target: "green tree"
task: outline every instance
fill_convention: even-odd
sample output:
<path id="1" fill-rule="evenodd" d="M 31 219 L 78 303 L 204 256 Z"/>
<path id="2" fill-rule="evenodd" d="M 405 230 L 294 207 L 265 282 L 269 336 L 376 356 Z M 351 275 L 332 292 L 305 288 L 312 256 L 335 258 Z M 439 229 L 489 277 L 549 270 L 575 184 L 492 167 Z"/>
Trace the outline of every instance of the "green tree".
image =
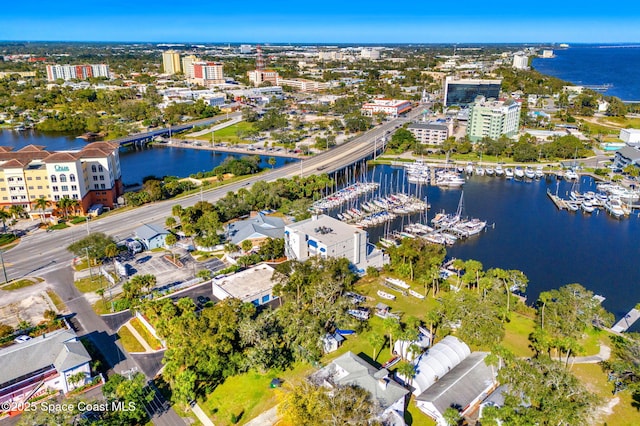
<path id="1" fill-rule="evenodd" d="M 91 233 L 90 235 L 68 246 L 67 249 L 68 250 L 78 257 L 85 256 L 87 249 L 91 259 L 101 259 L 106 257 L 106 250 L 108 246 L 116 242 L 110 237 L 103 233 Z"/>
<path id="2" fill-rule="evenodd" d="M 276 157 L 269 157 L 268 162 L 268 163 L 272 168 L 273 169 L 277 162 L 275 158 Z"/>
<path id="3" fill-rule="evenodd" d="M 128 379 L 124 376 L 117 374 L 112 375 L 102 388 L 102 392 L 109 403 L 120 402 L 130 410 L 111 410 L 106 413 L 109 424 L 132 425 L 143 424 L 149 419 L 145 409 L 145 405 L 153 400 L 154 396 L 154 392 L 146 387 L 146 381 L 143 373 L 136 373 Z"/>
<path id="4" fill-rule="evenodd" d="M 45 210 L 51 203 L 50 201 L 44 198 L 37 198 L 35 202 L 35 208 L 39 210 L 41 214 L 40 215 L 41 222 L 43 223 L 44 221 Z"/>
<path id="5" fill-rule="evenodd" d="M 368 335 L 368 341 L 370 345 L 371 345 L 373 350 L 373 354 L 372 359 L 375 361 L 377 358 L 377 351 L 382 349 L 382 347 L 387 339 L 384 336 L 374 332 Z"/>
<path id="6" fill-rule="evenodd" d="M 456 426 L 461 422 L 462 418 L 460 414 L 458 409 L 452 407 L 448 407 L 445 411 L 444 410 L 443 417 L 447 426 Z"/>
<path id="7" fill-rule="evenodd" d="M 250 251 L 253 247 L 253 244 L 251 240 L 243 240 L 241 243 L 241 247 L 244 252 L 246 253 Z"/>
<path id="8" fill-rule="evenodd" d="M 7 233 L 6 220 L 10 218 L 11 218 L 11 216 L 9 212 L 8 212 L 4 209 L 0 209 L 0 221 L 2 222 L 3 226 L 3 233 Z"/>

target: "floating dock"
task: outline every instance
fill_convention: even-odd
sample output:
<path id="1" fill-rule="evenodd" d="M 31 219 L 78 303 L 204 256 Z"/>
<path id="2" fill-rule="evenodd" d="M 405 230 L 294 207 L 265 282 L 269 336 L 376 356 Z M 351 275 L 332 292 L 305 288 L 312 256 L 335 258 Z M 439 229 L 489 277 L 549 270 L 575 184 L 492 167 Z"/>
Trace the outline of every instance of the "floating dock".
<path id="1" fill-rule="evenodd" d="M 627 331 L 640 317 L 640 311 L 634 308 L 630 310 L 627 314 L 614 325 L 611 330 L 614 332 L 621 333 Z"/>

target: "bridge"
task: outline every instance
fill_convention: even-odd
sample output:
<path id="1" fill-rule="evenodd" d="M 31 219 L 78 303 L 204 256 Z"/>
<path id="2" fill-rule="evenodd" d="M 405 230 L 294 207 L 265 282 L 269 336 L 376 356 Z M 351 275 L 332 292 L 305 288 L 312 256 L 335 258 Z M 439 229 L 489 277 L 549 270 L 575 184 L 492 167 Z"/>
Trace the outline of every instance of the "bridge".
<path id="1" fill-rule="evenodd" d="M 223 116 L 219 116 L 207 118 L 191 122 L 173 126 L 171 126 L 147 132 L 134 134 L 113 140 L 112 142 L 118 143 L 120 147 L 131 146 L 141 146 L 154 140 L 154 138 L 167 136 L 171 137 L 171 134 L 174 134 L 188 130 L 198 126 L 204 126 L 212 124 L 222 120 L 241 116 L 241 111 Z"/>

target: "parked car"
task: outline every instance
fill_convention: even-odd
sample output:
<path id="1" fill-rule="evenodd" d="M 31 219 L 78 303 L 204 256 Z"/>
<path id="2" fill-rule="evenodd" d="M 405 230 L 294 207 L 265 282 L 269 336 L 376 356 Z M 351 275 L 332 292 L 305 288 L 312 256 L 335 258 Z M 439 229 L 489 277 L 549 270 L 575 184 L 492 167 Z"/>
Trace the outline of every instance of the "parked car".
<path id="1" fill-rule="evenodd" d="M 14 342 L 19 343 L 23 343 L 29 341 L 33 339 L 29 336 L 27 335 L 21 335 L 14 339 Z"/>

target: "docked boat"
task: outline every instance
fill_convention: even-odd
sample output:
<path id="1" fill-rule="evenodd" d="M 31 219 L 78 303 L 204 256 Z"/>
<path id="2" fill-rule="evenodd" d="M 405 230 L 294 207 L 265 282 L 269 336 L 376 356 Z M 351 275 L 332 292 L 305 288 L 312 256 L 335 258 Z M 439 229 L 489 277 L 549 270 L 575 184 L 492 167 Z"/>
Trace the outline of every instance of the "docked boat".
<path id="1" fill-rule="evenodd" d="M 485 173 L 485 171 L 483 167 L 479 165 L 477 165 L 475 170 L 476 174 L 480 176 L 483 176 Z"/>
<path id="2" fill-rule="evenodd" d="M 514 177 L 518 179 L 520 179 L 524 178 L 525 174 L 523 169 L 520 167 L 516 167 L 514 171 Z"/>
<path id="3" fill-rule="evenodd" d="M 593 202 L 587 199 L 584 199 L 581 204 L 581 208 L 584 213 L 592 213 L 595 209 L 595 205 L 594 207 Z"/>
<path id="4" fill-rule="evenodd" d="M 506 168 L 505 173 L 506 178 L 509 179 L 513 179 L 514 177 L 514 173 L 513 169 L 509 168 Z"/>
<path id="5" fill-rule="evenodd" d="M 495 169 L 495 172 L 496 176 L 500 177 L 504 175 L 504 170 L 501 164 L 498 164 Z"/>
<path id="6" fill-rule="evenodd" d="M 565 179 L 568 180 L 574 180 L 578 179 L 579 175 L 573 170 L 572 169 L 568 169 L 565 173 Z"/>
<path id="7" fill-rule="evenodd" d="M 609 198 L 604 205 L 605 209 L 613 216 L 617 218 L 624 217 L 625 213 L 621 200 L 616 198 Z"/>
<path id="8" fill-rule="evenodd" d="M 544 175 L 543 166 L 538 166 L 535 171 L 535 177 L 536 179 L 540 179 L 540 178 L 544 177 Z"/>
<path id="9" fill-rule="evenodd" d="M 534 170 L 530 167 L 526 167 L 526 168 L 524 171 L 524 176 L 529 179 L 534 179 L 536 175 L 535 174 Z"/>
<path id="10" fill-rule="evenodd" d="M 496 173 L 495 172 L 494 168 L 490 167 L 487 167 L 485 170 L 486 175 L 491 176 L 492 176 Z"/>
<path id="11" fill-rule="evenodd" d="M 473 174 L 474 168 L 472 163 L 467 163 L 466 167 L 465 168 L 465 173 L 469 175 Z"/>
<path id="12" fill-rule="evenodd" d="M 444 171 L 437 174 L 435 183 L 437 186 L 454 187 L 458 187 L 462 186 L 465 182 L 464 178 L 457 173 L 448 171 Z"/>
<path id="13" fill-rule="evenodd" d="M 567 202 L 566 204 L 569 211 L 573 212 L 577 212 L 580 208 L 578 203 L 572 202 Z"/>

